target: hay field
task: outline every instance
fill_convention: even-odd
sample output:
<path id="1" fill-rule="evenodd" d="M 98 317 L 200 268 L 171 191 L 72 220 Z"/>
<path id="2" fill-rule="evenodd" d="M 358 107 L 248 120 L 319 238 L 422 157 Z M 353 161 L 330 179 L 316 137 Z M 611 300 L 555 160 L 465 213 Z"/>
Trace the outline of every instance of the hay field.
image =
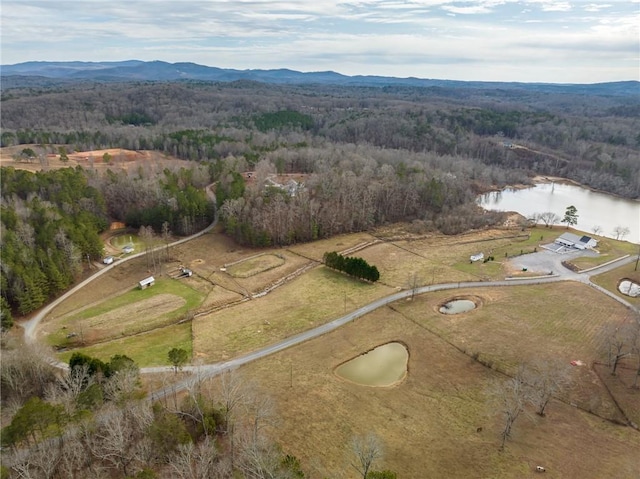
<path id="1" fill-rule="evenodd" d="M 208 362 L 217 362 L 262 347 L 331 320 L 383 296 L 390 294 L 395 291 L 383 285 L 367 283 L 355 280 L 319 265 L 301 277 L 274 290 L 265 296 L 241 303 L 236 306 L 193 319 L 194 355 Z"/>
<path id="2" fill-rule="evenodd" d="M 375 469 L 391 469 L 403 478 L 441 477 L 445 478 L 536 478 L 535 465 L 544 464 L 547 469 L 547 477 L 561 478 L 586 477 L 631 477 L 637 466 L 640 435 L 631 429 L 613 425 L 577 408 L 555 401 L 549 406 L 548 417 L 524 416 L 514 425 L 513 436 L 504 452 L 498 451 L 501 422 L 487 400 L 487 385 L 503 376 L 482 366 L 419 324 L 390 308 L 383 308 L 331 333 L 242 368 L 239 373 L 248 380 L 259 381 L 264 393 L 272 396 L 277 406 L 277 422 L 270 432 L 288 452 L 300 458 L 310 478 L 352 479 L 356 477 L 350 465 L 349 442 L 352 436 L 374 432 L 383 440 L 384 458 Z M 339 379 L 332 371 L 341 363 L 375 346 L 391 341 L 403 341 L 410 351 L 408 378 L 398 386 L 389 388 L 373 388 L 361 386 Z"/>
<path id="3" fill-rule="evenodd" d="M 599 384 L 599 380 L 588 367 L 593 361 L 607 359 L 602 350 L 605 340 L 605 327 L 611 324 L 619 324 L 633 319 L 633 314 L 623 306 L 586 285 L 572 282 L 561 282 L 552 284 L 532 286 L 515 286 L 500 288 L 479 288 L 436 292 L 418 296 L 411 302 L 398 302 L 392 307 L 411 320 L 442 338 L 469 355 L 478 354 L 483 362 L 492 364 L 495 369 L 513 374 L 518 364 L 532 361 L 538 358 L 558 359 L 568 364 L 573 360 L 582 360 L 587 365 L 573 369 L 573 389 L 566 394 L 566 400 L 610 418 L 620 420 L 620 416 L 611 401 L 598 401 L 596 397 L 606 397 L 606 391 Z M 466 313 L 452 315 L 443 315 L 438 312 L 439 306 L 450 299 L 461 295 L 479 298 L 480 307 Z"/>

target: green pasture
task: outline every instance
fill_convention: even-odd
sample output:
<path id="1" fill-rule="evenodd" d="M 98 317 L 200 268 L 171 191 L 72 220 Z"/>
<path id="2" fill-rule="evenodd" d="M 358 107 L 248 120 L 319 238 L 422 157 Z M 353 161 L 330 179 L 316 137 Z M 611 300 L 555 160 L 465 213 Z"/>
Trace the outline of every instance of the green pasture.
<path id="1" fill-rule="evenodd" d="M 109 239 L 109 243 L 115 248 L 119 249 L 121 251 L 125 246 L 130 245 L 134 247 L 134 253 L 138 253 L 144 250 L 144 247 L 142 242 L 138 235 L 133 233 L 125 233 L 114 236 Z"/>
<path id="2" fill-rule="evenodd" d="M 128 306 L 160 294 L 172 294 L 182 298 L 186 301 L 181 307 L 155 318 L 150 318 L 146 321 L 139 321 L 132 318 L 123 318 L 114 331 L 126 330 L 127 334 L 137 334 L 158 327 L 174 323 L 185 316 L 187 312 L 196 308 L 200 305 L 205 296 L 201 293 L 191 288 L 183 282 L 166 278 L 157 280 L 153 286 L 142 290 L 136 287 L 121 295 L 106 299 L 95 305 L 81 310 L 76 313 L 59 318 L 53 319 L 53 332 L 47 337 L 47 341 L 50 345 L 61 348 L 68 347 L 78 341 L 78 337 L 68 339 L 67 334 L 71 331 L 81 331 L 84 327 L 83 323 L 87 323 L 93 318 L 120 308 Z"/>
<path id="3" fill-rule="evenodd" d="M 143 367 L 169 365 L 167 353 L 173 348 L 180 348 L 186 350 L 191 358 L 192 353 L 191 322 L 180 323 L 146 332 L 138 335 L 121 338 L 87 347 L 67 351 L 57 354 L 61 361 L 68 362 L 73 352 L 80 352 L 107 361 L 116 354 L 125 354 L 134 360 L 138 366 Z"/>

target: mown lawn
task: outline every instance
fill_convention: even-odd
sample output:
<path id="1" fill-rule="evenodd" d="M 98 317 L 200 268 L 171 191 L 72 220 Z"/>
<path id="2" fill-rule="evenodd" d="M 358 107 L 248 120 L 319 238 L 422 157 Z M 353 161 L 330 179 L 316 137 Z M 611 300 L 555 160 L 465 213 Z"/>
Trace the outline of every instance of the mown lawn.
<path id="1" fill-rule="evenodd" d="M 121 295 L 106 299 L 92 306 L 82 309 L 78 312 L 55 318 L 46 323 L 45 328 L 51 332 L 47 337 L 47 341 L 50 345 L 63 348 L 77 345 L 81 342 L 101 342 L 119 337 L 133 335 L 171 324 L 183 319 L 188 312 L 196 308 L 204 298 L 203 294 L 189 287 L 183 281 L 164 278 L 157 280 L 153 286 L 143 290 L 135 288 Z M 152 310 L 141 313 L 136 310 L 137 305 L 146 300 L 151 301 L 161 295 L 176 298 L 175 307 L 169 306 L 169 310 L 157 315 Z M 94 324 L 102 316 L 115 312 L 117 317 L 109 320 L 112 324 Z M 74 337 L 68 338 L 70 332 L 74 332 Z"/>
<path id="2" fill-rule="evenodd" d="M 170 365 L 167 355 L 169 350 L 173 348 L 180 348 L 188 351 L 190 358 L 192 354 L 191 323 L 187 322 L 156 329 L 134 336 L 130 336 L 86 347 L 63 352 L 58 354 L 58 358 L 62 361 L 67 362 L 73 353 L 77 351 L 107 361 L 116 354 L 124 354 L 130 357 L 141 367 L 164 365 Z"/>

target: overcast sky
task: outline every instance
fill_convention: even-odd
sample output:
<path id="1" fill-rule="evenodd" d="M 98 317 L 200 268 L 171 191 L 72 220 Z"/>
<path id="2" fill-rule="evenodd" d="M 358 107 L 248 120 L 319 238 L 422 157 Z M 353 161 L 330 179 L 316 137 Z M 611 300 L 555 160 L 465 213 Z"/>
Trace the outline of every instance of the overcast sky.
<path id="1" fill-rule="evenodd" d="M 348 75 L 362 74 L 443 79 L 570 83 L 586 83 L 640 79 L 640 0 L 577 1 L 573 0 L 357 0 L 350 1 L 307 0 L 1 0 L 1 64 L 11 64 L 29 61 L 85 61 L 160 60 L 171 62 L 190 62 L 226 68 L 255 69 L 287 68 L 303 71 L 333 70 Z"/>

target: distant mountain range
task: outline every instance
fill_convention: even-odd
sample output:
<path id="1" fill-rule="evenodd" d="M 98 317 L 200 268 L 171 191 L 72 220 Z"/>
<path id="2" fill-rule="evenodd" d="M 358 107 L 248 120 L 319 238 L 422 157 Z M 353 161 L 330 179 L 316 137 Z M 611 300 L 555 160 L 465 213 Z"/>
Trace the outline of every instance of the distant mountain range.
<path id="1" fill-rule="evenodd" d="M 169 63 L 161 61 L 146 61 L 130 60 L 119 62 L 30 62 L 0 66 L 3 88 L 61 83 L 72 81 L 118 82 L 141 81 L 174 81 L 185 80 L 215 82 L 228 82 L 244 80 L 276 84 L 301 85 L 310 84 L 383 87 L 388 86 L 429 87 L 489 89 L 512 89 L 554 93 L 565 93 L 592 95 L 633 96 L 640 96 L 640 81 L 628 81 L 588 84 L 567 84 L 463 81 L 426 79 L 411 77 L 405 78 L 378 76 L 348 76 L 331 71 L 315 72 L 303 72 L 287 69 L 263 70 L 259 69 L 241 70 L 212 67 L 191 63 Z"/>

